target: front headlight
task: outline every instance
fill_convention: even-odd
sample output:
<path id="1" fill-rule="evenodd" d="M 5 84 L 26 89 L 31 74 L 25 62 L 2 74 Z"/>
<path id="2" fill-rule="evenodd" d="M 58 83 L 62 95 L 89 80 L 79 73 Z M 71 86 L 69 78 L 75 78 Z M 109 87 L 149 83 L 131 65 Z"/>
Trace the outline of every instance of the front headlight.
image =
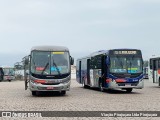
<path id="1" fill-rule="evenodd" d="M 143 79 L 142 77 L 139 81 L 139 82 L 143 81 Z"/>

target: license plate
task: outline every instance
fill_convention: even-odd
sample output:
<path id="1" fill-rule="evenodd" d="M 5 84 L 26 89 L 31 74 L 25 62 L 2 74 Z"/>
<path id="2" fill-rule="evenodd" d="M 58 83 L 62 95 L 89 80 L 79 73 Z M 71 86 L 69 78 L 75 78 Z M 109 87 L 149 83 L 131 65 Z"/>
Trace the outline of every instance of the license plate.
<path id="1" fill-rule="evenodd" d="M 131 84 L 125 84 L 126 87 L 131 87 Z"/>
<path id="2" fill-rule="evenodd" d="M 55 88 L 53 87 L 47 87 L 47 90 L 53 90 Z"/>

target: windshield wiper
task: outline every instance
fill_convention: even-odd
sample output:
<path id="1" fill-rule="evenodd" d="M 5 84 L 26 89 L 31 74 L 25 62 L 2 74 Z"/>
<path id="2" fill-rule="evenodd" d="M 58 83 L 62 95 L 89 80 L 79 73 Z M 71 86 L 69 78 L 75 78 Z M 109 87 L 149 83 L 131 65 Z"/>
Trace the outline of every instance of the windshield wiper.
<path id="1" fill-rule="evenodd" d="M 41 74 L 42 75 L 48 66 L 49 64 L 49 62 L 47 62 Z"/>
<path id="2" fill-rule="evenodd" d="M 55 67 L 57 71 L 59 76 L 61 75 L 61 74 L 55 62 L 54 61 L 53 59 L 53 64 Z"/>

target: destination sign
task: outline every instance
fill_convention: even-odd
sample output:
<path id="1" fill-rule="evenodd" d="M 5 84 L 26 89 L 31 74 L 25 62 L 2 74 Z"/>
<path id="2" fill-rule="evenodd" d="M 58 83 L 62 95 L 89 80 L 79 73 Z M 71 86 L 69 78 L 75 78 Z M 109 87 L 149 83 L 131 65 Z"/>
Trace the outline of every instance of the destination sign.
<path id="1" fill-rule="evenodd" d="M 114 51 L 114 54 L 137 54 L 137 51 Z"/>
<path id="2" fill-rule="evenodd" d="M 64 54 L 64 52 L 52 52 L 52 54 Z"/>

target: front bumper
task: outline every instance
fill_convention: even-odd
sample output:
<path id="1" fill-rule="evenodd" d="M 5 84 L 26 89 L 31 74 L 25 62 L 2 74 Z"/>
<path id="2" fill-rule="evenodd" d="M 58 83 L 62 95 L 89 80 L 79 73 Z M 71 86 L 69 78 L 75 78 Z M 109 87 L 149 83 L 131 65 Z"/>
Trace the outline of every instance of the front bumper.
<path id="1" fill-rule="evenodd" d="M 4 76 L 4 80 L 14 80 L 16 78 L 13 76 Z"/>
<path id="2" fill-rule="evenodd" d="M 32 91 L 69 91 L 70 87 L 71 81 L 68 82 L 60 83 L 56 85 L 45 85 L 31 82 L 29 82 L 29 89 Z"/>
<path id="3" fill-rule="evenodd" d="M 137 83 L 117 83 L 114 81 L 110 81 L 112 82 L 108 83 L 108 88 L 111 89 L 122 89 L 129 88 L 142 89 L 144 86 L 144 80 L 141 80 Z"/>

